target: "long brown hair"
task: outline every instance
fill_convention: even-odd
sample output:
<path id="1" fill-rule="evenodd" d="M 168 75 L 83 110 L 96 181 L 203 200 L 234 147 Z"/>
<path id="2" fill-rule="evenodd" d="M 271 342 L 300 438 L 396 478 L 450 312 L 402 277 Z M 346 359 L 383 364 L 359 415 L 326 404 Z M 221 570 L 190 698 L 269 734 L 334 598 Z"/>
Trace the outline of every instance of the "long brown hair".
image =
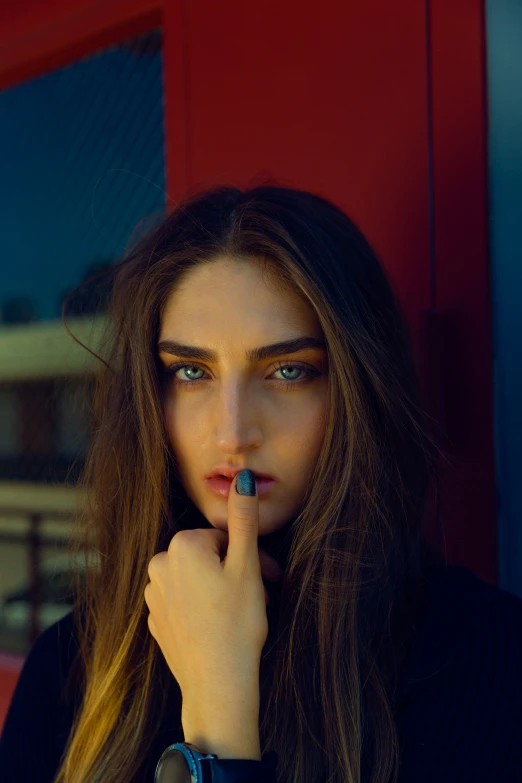
<path id="1" fill-rule="evenodd" d="M 422 593 L 424 567 L 433 560 L 423 534 L 430 488 L 436 487 L 438 457 L 444 456 L 436 425 L 423 406 L 405 317 L 384 270 L 365 238 L 341 209 L 316 194 L 265 183 L 244 191 L 229 185 L 188 196 L 114 268 L 105 337 L 99 350 L 101 365 L 94 380 L 91 442 L 80 484 L 88 496 L 80 517 L 83 539 L 72 545 L 74 554 L 82 547 L 90 548 L 84 589 L 79 584 L 74 616 L 79 640 L 83 690 L 56 783 L 126 783 L 143 780 L 146 758 L 159 731 L 174 680 L 147 625 L 148 610 L 144 600 L 148 563 L 158 551 L 166 550 L 173 534 L 198 518 L 177 484 L 176 463 L 168 442 L 162 409 L 164 386 L 157 348 L 161 313 L 172 288 L 186 269 L 224 254 L 237 261 L 262 264 L 275 282 L 288 287 L 314 307 L 326 338 L 329 364 L 329 409 L 323 444 L 300 514 L 286 527 L 289 534 L 284 580 L 269 615 L 269 634 L 261 662 L 260 738 L 262 751 L 277 751 L 279 780 L 291 783 L 388 783 L 397 779 L 398 741 L 394 716 L 396 688 Z"/>

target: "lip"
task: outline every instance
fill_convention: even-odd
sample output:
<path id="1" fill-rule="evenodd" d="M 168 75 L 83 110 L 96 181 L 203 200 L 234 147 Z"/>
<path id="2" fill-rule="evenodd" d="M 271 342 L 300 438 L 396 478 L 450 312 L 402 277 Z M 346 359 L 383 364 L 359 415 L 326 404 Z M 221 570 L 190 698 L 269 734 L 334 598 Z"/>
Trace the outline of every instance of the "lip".
<path id="1" fill-rule="evenodd" d="M 221 476 L 216 475 L 205 478 L 205 482 L 211 491 L 224 498 L 228 498 L 233 479 L 228 479 Z M 264 496 L 269 490 L 271 486 L 276 483 L 274 479 L 261 478 L 256 476 L 256 480 L 257 492 L 259 497 Z"/>
<path id="2" fill-rule="evenodd" d="M 232 479 L 240 472 L 245 469 L 251 469 L 257 479 L 276 480 L 271 475 L 248 468 L 244 467 L 245 468 L 232 467 L 225 465 L 221 465 L 213 468 L 210 474 L 207 475 L 206 478 L 212 478 L 220 475 L 224 475 L 230 479 Z"/>

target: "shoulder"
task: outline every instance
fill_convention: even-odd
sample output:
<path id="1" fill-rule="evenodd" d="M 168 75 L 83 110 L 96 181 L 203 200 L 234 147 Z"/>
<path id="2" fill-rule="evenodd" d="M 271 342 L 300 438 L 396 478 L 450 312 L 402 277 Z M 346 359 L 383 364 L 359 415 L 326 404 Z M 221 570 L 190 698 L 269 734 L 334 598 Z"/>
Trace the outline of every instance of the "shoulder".
<path id="1" fill-rule="evenodd" d="M 506 590 L 492 585 L 484 581 L 468 568 L 456 565 L 439 565 L 431 570 L 427 576 L 431 602 L 434 608 L 441 608 L 445 610 L 453 608 L 457 612 L 464 608 L 469 612 L 480 611 L 489 609 L 499 612 L 511 612 L 516 617 L 522 617 L 522 599 Z"/>
<path id="2" fill-rule="evenodd" d="M 52 721 L 52 716 L 73 707 L 72 700 L 69 699 L 67 685 L 69 673 L 78 649 L 78 642 L 75 629 L 73 612 L 69 612 L 65 617 L 45 629 L 36 640 L 25 659 L 7 714 L 2 735 L 2 745 L 6 736 L 16 738 L 30 731 L 29 727 L 41 720 L 43 728 L 45 721 Z"/>
<path id="3" fill-rule="evenodd" d="M 74 613 L 72 611 L 44 630 L 37 639 L 29 651 L 22 670 L 21 677 L 45 665 L 47 672 L 54 672 L 60 679 L 60 674 L 65 674 L 70 666 L 78 648 L 78 642 L 74 622 Z"/>
<path id="4" fill-rule="evenodd" d="M 31 648 L 24 662 L 8 711 L 0 740 L 0 765 L 3 781 L 37 780 L 44 782 L 52 780 L 69 732 L 73 717 L 76 695 L 70 697 L 66 684 L 78 647 L 74 623 L 74 613 L 70 613 L 43 631 Z"/>
<path id="5" fill-rule="evenodd" d="M 78 641 L 75 629 L 73 610 L 43 631 L 31 647 L 25 660 L 19 677 L 11 705 L 11 710 L 30 696 L 33 700 L 37 694 L 43 700 L 47 701 L 55 696 L 58 697 L 65 685 L 68 674 L 78 649 Z"/>
<path id="6" fill-rule="evenodd" d="M 500 607 L 512 607 L 515 612 L 522 612 L 522 599 L 507 590 L 491 585 L 480 578 L 468 568 L 452 564 L 440 564 L 429 570 L 427 580 L 434 596 L 441 598 L 453 598 L 490 603 Z"/>
<path id="7" fill-rule="evenodd" d="M 461 566 L 447 565 L 434 568 L 427 578 L 428 600 L 424 611 L 418 622 L 400 688 L 397 716 L 403 751 L 403 781 L 413 780 L 417 774 L 424 780 L 463 780 L 506 780 L 522 762 L 522 748 L 512 740 L 522 734 L 522 599 L 507 591 L 484 582 L 470 570 Z M 427 764 L 436 777 L 427 776 Z"/>
<path id="8" fill-rule="evenodd" d="M 481 579 L 469 569 L 455 565 L 444 565 L 433 569 L 428 579 L 428 608 L 423 620 L 423 631 L 430 637 L 432 633 L 444 640 L 450 645 L 473 644 L 474 654 L 480 654 L 486 660 L 517 646 L 522 646 L 522 599 L 506 590 L 489 584 Z"/>
<path id="9" fill-rule="evenodd" d="M 475 575 L 470 569 L 454 565 L 443 565 L 432 569 L 427 576 L 427 601 L 423 612 L 417 623 L 405 673 L 409 683 L 420 682 L 425 677 L 434 675 L 437 670 L 474 664 L 483 671 L 506 665 L 518 665 L 517 655 L 522 653 L 522 599 L 506 590 L 490 585 Z"/>
<path id="10" fill-rule="evenodd" d="M 47 650 L 51 648 L 56 648 L 65 651 L 76 637 L 74 626 L 74 612 L 70 611 L 66 615 L 56 622 L 46 628 L 38 637 L 28 653 L 31 655 L 36 651 Z"/>

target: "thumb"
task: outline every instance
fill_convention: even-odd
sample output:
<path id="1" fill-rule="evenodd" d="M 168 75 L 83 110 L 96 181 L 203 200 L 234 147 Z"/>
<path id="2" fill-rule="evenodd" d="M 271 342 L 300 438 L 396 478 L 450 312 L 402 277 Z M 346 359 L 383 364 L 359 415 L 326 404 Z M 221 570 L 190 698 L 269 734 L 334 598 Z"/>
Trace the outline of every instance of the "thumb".
<path id="1" fill-rule="evenodd" d="M 239 472 L 231 483 L 228 499 L 228 546 L 225 565 L 239 572 L 243 570 L 246 565 L 260 569 L 258 546 L 259 522 L 259 500 L 254 472 L 246 469 Z"/>

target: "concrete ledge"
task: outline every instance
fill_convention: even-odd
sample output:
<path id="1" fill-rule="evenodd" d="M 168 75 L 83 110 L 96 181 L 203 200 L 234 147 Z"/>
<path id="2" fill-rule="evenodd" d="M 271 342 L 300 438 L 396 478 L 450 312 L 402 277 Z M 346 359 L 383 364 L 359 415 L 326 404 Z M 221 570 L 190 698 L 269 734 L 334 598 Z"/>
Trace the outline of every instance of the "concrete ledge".
<path id="1" fill-rule="evenodd" d="M 0 325 L 0 383 L 70 376 L 94 372 L 99 362 L 86 350 L 76 343 L 66 330 L 61 320 L 54 321 L 39 321 L 28 324 L 14 325 Z M 97 350 L 106 319 L 106 315 L 94 315 L 67 319 L 68 326 L 73 334 L 93 351 Z"/>

